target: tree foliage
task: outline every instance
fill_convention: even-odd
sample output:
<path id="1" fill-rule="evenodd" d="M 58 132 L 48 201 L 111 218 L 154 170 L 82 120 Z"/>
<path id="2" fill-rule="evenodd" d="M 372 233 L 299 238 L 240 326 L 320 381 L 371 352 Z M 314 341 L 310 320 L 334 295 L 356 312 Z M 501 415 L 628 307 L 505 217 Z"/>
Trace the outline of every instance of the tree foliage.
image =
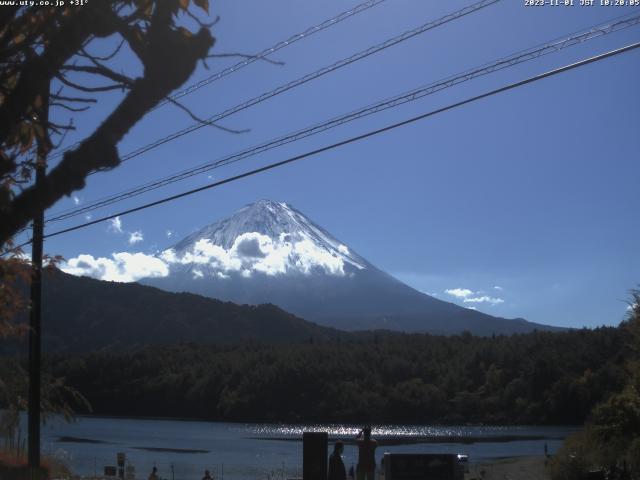
<path id="1" fill-rule="evenodd" d="M 188 79 L 196 68 L 197 62 L 206 58 L 214 42 L 209 26 L 202 22 L 195 12 L 209 12 L 208 0 L 98 0 L 75 6 L 70 1 L 62 6 L 27 6 L 20 2 L 0 8 L 0 255 L 0 338 L 22 335 L 27 329 L 16 321 L 26 314 L 28 304 L 24 299 L 24 289 L 29 283 L 30 270 L 20 251 L 14 249 L 13 239 L 36 215 L 63 197 L 83 187 L 87 176 L 92 172 L 111 169 L 119 165 L 118 143 L 144 115 Z M 73 127 L 73 118 L 97 102 L 99 96 L 120 91 L 120 98 L 106 114 L 97 128 L 65 153 L 37 184 L 33 181 L 35 170 Z M 26 375 L 19 365 L 4 365 L 0 375 L 0 400 L 5 408 L 3 420 L 8 431 L 15 430 L 18 411 L 24 407 Z M 57 378 L 43 378 L 43 411 L 69 414 L 70 400 L 83 402 L 83 398 Z M 139 60 L 140 76 L 132 77 L 117 70 L 118 57 L 125 51 Z M 102 40 L 114 45 L 113 51 L 105 56 L 94 53 L 95 44 Z M 68 115 L 68 122 L 60 123 L 61 113 Z"/>
<path id="2" fill-rule="evenodd" d="M 631 291 L 632 300 L 629 305 L 629 316 L 620 328 L 626 334 L 624 373 L 625 382 L 622 389 L 616 391 L 594 407 L 589 414 L 584 430 L 573 435 L 565 444 L 551 463 L 551 472 L 554 479 L 570 480 L 583 478 L 590 469 L 600 468 L 609 470 L 611 479 L 624 472 L 631 479 L 640 479 L 640 290 Z"/>
<path id="3" fill-rule="evenodd" d="M 92 172 L 114 168 L 120 163 L 116 145 L 144 115 L 183 83 L 194 71 L 198 61 L 206 58 L 214 42 L 209 27 L 198 18 L 195 12 L 209 12 L 208 0 L 103 0 L 79 6 L 32 6 L 8 5 L 0 8 L 0 255 L 0 337 L 25 332 L 13 322 L 17 311 L 24 311 L 26 306 L 20 288 L 30 281 L 21 250 L 14 250 L 13 236 L 26 226 L 37 212 L 47 208 L 64 196 L 83 187 L 86 176 Z M 114 108 L 106 108 L 102 123 L 84 139 L 65 152 L 38 186 L 33 182 L 35 169 L 74 126 L 74 119 L 99 101 Z M 136 79 L 118 71 L 122 55 L 138 59 L 140 74 Z M 106 55 L 94 53 L 106 44 L 113 50 Z M 198 28 L 192 32 L 182 24 L 187 24 Z M 113 92 L 121 92 L 115 104 Z"/>
<path id="4" fill-rule="evenodd" d="M 581 424 L 592 408 L 611 394 L 622 389 L 626 376 L 625 366 L 628 332 L 620 327 L 557 333 L 542 332 L 506 337 L 487 338 L 464 335 L 448 337 L 378 333 L 374 336 L 345 338 L 286 345 L 247 344 L 232 346 L 206 346 L 191 344 L 162 347 L 149 347 L 127 352 L 106 351 L 77 356 L 53 358 L 51 362 L 55 373 L 87 395 L 97 413 L 121 415 L 186 417 L 240 421 L 285 421 L 431 423 L 553 424 Z"/>
<path id="5" fill-rule="evenodd" d="M 214 40 L 208 28 L 190 10 L 190 0 L 107 0 L 90 2 L 82 6 L 36 7 L 5 6 L 0 13 L 0 247 L 5 247 L 12 237 L 32 219 L 37 211 L 45 209 L 61 198 L 84 186 L 86 176 L 91 172 L 115 168 L 120 162 L 116 145 L 144 115 L 191 76 L 199 60 L 206 58 Z M 124 91 L 122 98 L 92 133 L 65 154 L 40 185 L 36 186 L 30 181 L 37 161 L 36 154 L 45 155 L 53 148 L 51 137 L 60 136 L 73 125 L 61 125 L 47 119 L 42 110 L 48 108 L 77 112 L 97 100 L 91 96 L 110 91 Z M 111 63 L 125 45 L 139 59 L 142 75 L 133 79 L 115 70 Z M 110 55 L 102 56 L 90 53 L 94 40 L 114 37 L 121 38 L 121 44 Z M 186 14 L 195 19 L 199 29 L 193 33 L 178 21 Z M 193 1 L 197 7 L 208 11 L 208 2 L 204 0 Z M 58 88 L 49 95 L 51 84 Z M 33 152 L 36 143 L 40 152 Z"/>

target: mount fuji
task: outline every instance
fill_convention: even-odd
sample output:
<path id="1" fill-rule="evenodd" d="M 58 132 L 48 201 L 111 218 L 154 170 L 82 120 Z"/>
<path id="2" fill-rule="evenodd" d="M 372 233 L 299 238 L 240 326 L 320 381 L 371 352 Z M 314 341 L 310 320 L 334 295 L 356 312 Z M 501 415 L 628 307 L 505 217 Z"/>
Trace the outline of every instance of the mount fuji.
<path id="1" fill-rule="evenodd" d="M 319 324 L 345 330 L 387 329 L 396 331 L 453 334 L 465 331 L 480 335 L 524 333 L 534 330 L 550 330 L 555 328 L 518 319 L 511 320 L 492 316 L 431 297 L 412 288 L 377 268 L 350 248 L 288 204 L 266 200 L 262 200 L 244 207 L 229 217 L 207 226 L 185 238 L 157 256 L 168 266 L 168 275 L 158 278 L 145 278 L 140 282 L 173 292 L 188 292 L 242 304 L 272 303 L 296 315 Z"/>

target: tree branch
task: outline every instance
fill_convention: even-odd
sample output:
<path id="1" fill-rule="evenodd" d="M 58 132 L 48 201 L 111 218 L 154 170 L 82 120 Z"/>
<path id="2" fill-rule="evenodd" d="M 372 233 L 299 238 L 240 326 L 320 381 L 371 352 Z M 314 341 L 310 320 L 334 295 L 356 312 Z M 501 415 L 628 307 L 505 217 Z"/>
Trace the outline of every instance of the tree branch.
<path id="1" fill-rule="evenodd" d="M 72 130 L 76 130 L 76 129 L 71 123 L 67 125 L 62 125 L 49 121 L 47 125 L 49 128 L 53 129 L 57 133 L 61 133 L 60 130 L 65 130 L 67 131 Z"/>
<path id="2" fill-rule="evenodd" d="M 201 28 L 205 28 L 209 29 L 216 25 L 219 22 L 220 18 L 218 15 L 213 21 L 208 23 L 204 22 L 198 17 L 188 10 L 186 10 L 187 15 L 195 21 Z"/>
<path id="3" fill-rule="evenodd" d="M 59 164 L 50 171 L 41 185 L 28 187 L 16 197 L 5 210 L 0 210 L 0 245 L 5 244 L 15 232 L 27 224 L 39 210 L 48 208 L 63 196 L 84 187 L 86 176 L 93 171 L 115 168 L 120 162 L 116 145 L 143 116 L 189 78 L 197 66 L 197 62 L 205 57 L 215 42 L 208 30 L 202 29 L 195 35 L 188 36 L 171 28 L 172 13 L 169 3 L 162 1 L 157 3 L 145 50 L 141 59 L 144 65 L 144 76 L 134 81 L 128 94 L 107 118 L 77 149 L 66 152 Z M 0 123 L 8 121 L 6 115 Z M 62 61 L 60 67 L 66 62 Z"/>
<path id="4" fill-rule="evenodd" d="M 92 98 L 70 97 L 58 95 L 53 95 L 50 97 L 57 100 L 73 102 L 88 103 L 97 103 L 97 100 Z"/>
<path id="5" fill-rule="evenodd" d="M 22 71 L 16 87 L 0 106 L 0 144 L 4 143 L 11 130 L 20 120 L 38 95 L 67 61 L 76 53 L 88 37 L 98 31 L 101 37 L 115 32 L 115 27 L 109 20 L 111 11 L 109 2 L 91 2 L 82 8 L 74 10 L 75 14 L 62 18 L 60 28 L 50 36 L 48 45 L 42 54 L 28 61 Z"/>
<path id="6" fill-rule="evenodd" d="M 117 90 L 123 90 L 126 88 L 130 88 L 130 86 L 121 83 L 103 86 L 97 87 L 88 87 L 77 84 L 67 79 L 64 74 L 59 73 L 54 76 L 59 79 L 61 82 L 70 87 L 84 92 L 91 93 L 103 92 Z"/>
<path id="7" fill-rule="evenodd" d="M 198 117 L 189 109 L 185 106 L 169 96 L 164 99 L 186 112 L 193 120 L 201 124 L 217 128 L 226 132 L 231 133 L 238 134 L 247 133 L 251 131 L 250 129 L 245 129 L 239 130 L 233 129 L 219 125 L 213 122 Z"/>
<path id="8" fill-rule="evenodd" d="M 88 53 L 85 48 L 82 48 L 80 53 L 78 55 L 82 57 L 90 59 L 92 61 L 107 61 L 112 59 L 118 54 L 125 42 L 125 39 L 123 38 L 118 45 L 111 54 L 103 57 L 94 55 Z"/>
<path id="9" fill-rule="evenodd" d="M 255 55 L 246 54 L 238 53 L 221 53 L 217 54 L 210 54 L 205 58 L 216 58 L 235 57 L 239 57 L 249 59 L 255 59 L 264 61 L 272 64 L 281 66 L 286 64 L 284 63 L 286 62 L 273 60 L 266 57 L 259 57 Z"/>
<path id="10" fill-rule="evenodd" d="M 88 106 L 77 108 L 71 107 L 62 103 L 56 102 L 51 102 L 49 107 L 55 107 L 62 108 L 68 111 L 73 112 L 82 112 L 86 111 L 91 108 Z"/>
<path id="11" fill-rule="evenodd" d="M 60 70 L 81 72 L 104 76 L 116 82 L 129 86 L 133 83 L 133 79 L 122 74 L 119 74 L 105 66 L 99 65 L 98 66 L 96 61 L 96 66 L 76 65 L 66 65 Z"/>

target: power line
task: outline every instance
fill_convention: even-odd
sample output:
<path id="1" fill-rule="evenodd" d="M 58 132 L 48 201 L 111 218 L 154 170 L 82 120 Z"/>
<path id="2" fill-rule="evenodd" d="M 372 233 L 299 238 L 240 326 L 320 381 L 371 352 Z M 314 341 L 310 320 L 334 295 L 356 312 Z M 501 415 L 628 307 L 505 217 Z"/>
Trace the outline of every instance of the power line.
<path id="1" fill-rule="evenodd" d="M 320 23 L 308 28 L 302 32 L 295 34 L 284 40 L 277 43 L 272 46 L 233 65 L 217 72 L 171 95 L 162 101 L 150 110 L 150 112 L 170 102 L 169 99 L 176 100 L 192 93 L 197 90 L 239 70 L 259 60 L 263 60 L 270 55 L 296 42 L 326 29 L 382 3 L 387 0 L 369 0 Z M 77 142 L 49 156 L 52 158 L 56 158 L 62 155 L 67 151 L 76 148 L 82 142 Z"/>
<path id="2" fill-rule="evenodd" d="M 437 19 L 424 24 L 350 56 L 294 80 L 243 102 L 207 118 L 204 122 L 199 122 L 158 139 L 150 143 L 128 153 L 121 157 L 121 162 L 125 162 L 167 143 L 207 126 L 213 125 L 220 120 L 265 101 L 334 71 L 377 53 L 416 36 L 480 10 L 502 0 L 480 0 L 480 1 Z"/>
<path id="3" fill-rule="evenodd" d="M 141 147 L 123 156 L 121 162 L 127 161 L 159 146 L 205 127 L 236 113 L 256 105 L 308 82 L 384 50 L 428 31 L 475 12 L 501 1 L 499 0 L 482 0 L 471 5 L 435 20 L 422 25 L 357 53 L 292 81 L 212 116 L 208 117 L 205 122 L 199 122 Z"/>
<path id="4" fill-rule="evenodd" d="M 366 133 L 277 162 L 194 189 L 190 190 L 110 215 L 89 222 L 64 229 L 45 235 L 45 239 L 84 228 L 114 218 L 143 210 L 181 198 L 270 170 L 346 145 L 380 134 L 477 101 L 486 98 L 571 70 L 627 52 L 640 47 L 640 41 L 626 46 L 613 50 L 540 74 L 531 77 L 449 105 Z M 25 243 L 15 248 L 20 248 L 29 243 Z"/>
<path id="5" fill-rule="evenodd" d="M 568 36 L 545 43 L 463 72 L 367 106 L 335 118 L 246 149 L 213 162 L 209 162 L 201 165 L 111 196 L 103 198 L 83 207 L 60 212 L 46 221 L 49 222 L 63 220 L 107 206 L 211 170 L 234 163 L 249 157 L 353 121 L 424 97 L 442 90 L 487 74 L 507 68 L 563 49 L 640 23 L 640 15 L 632 16 L 628 14 L 577 32 Z"/>
<path id="6" fill-rule="evenodd" d="M 277 162 L 216 182 L 155 201 L 94 220 L 45 235 L 44 238 L 49 238 L 81 229 L 95 224 L 149 208 L 229 183 L 303 159 L 330 150 L 374 136 L 459 107 L 524 85 L 574 69 L 630 51 L 640 47 L 640 41 L 627 46 L 604 53 L 519 81 L 432 111 L 348 139 Z M 32 241 L 27 241 L 0 254 L 2 256 L 28 245 Z"/>
<path id="7" fill-rule="evenodd" d="M 271 47 L 265 49 L 259 53 L 220 71 L 170 96 L 170 98 L 174 100 L 190 94 L 206 85 L 218 80 L 245 67 L 258 60 L 263 59 L 272 54 L 300 40 L 339 23 L 344 20 L 369 9 L 385 1 L 386 0 L 370 0 L 356 6 L 349 10 L 341 13 L 317 25 L 308 28 L 303 32 L 293 35 L 286 40 L 279 42 Z M 164 100 L 153 109 L 157 108 L 169 102 L 168 100 Z"/>

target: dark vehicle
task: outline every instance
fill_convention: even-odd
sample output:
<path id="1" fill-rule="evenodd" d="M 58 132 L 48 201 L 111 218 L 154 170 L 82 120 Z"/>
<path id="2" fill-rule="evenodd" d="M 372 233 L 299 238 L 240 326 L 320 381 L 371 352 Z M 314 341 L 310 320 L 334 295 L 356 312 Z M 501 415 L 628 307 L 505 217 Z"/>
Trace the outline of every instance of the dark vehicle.
<path id="1" fill-rule="evenodd" d="M 395 454 L 385 453 L 383 461 L 384 469 L 384 480 L 463 480 L 464 476 L 464 465 L 467 460 L 467 455 L 449 454 Z"/>

